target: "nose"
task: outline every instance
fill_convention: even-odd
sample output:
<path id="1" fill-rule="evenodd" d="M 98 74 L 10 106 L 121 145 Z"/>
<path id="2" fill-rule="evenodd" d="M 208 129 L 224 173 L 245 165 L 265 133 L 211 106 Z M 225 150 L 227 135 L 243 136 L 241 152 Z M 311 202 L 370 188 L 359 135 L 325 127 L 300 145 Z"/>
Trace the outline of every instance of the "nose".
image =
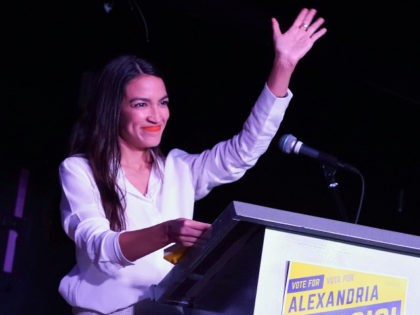
<path id="1" fill-rule="evenodd" d="M 150 105 L 148 114 L 147 119 L 149 122 L 156 123 L 160 122 L 161 116 L 161 114 L 157 106 L 151 106 Z"/>

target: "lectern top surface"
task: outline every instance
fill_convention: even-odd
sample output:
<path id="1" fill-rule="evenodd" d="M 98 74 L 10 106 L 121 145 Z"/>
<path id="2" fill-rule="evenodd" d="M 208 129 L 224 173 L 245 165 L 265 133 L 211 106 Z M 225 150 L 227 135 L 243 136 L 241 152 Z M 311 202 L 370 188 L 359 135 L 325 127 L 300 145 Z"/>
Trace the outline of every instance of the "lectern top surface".
<path id="1" fill-rule="evenodd" d="M 420 256 L 420 236 L 382 229 L 340 221 L 272 208 L 252 204 L 239 201 L 234 201 L 229 205 L 230 211 L 224 211 L 234 219 L 241 221 L 247 221 L 266 226 L 271 228 L 315 236 L 345 241 L 363 245 L 367 245 L 414 255 Z"/>

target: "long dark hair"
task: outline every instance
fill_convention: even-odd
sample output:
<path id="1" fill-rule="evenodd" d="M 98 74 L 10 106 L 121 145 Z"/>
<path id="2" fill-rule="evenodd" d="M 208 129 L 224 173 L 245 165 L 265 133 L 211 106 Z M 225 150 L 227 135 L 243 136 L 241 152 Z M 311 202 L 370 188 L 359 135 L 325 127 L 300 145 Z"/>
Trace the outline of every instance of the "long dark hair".
<path id="1" fill-rule="evenodd" d="M 125 203 L 125 197 L 121 189 L 117 184 L 117 177 L 120 166 L 121 153 L 118 140 L 119 135 L 120 105 L 125 94 L 125 88 L 129 81 L 142 74 L 147 74 L 162 77 L 158 70 L 149 62 L 134 55 L 121 55 L 108 62 L 96 78 L 93 84 L 93 90 L 88 99 L 84 113 L 75 126 L 70 145 L 71 154 L 81 153 L 85 154 L 90 164 L 100 194 L 103 207 L 111 229 L 117 231 L 123 230 L 126 226 L 124 213 Z M 156 157 L 161 155 L 159 148 L 153 148 L 152 157 Z"/>

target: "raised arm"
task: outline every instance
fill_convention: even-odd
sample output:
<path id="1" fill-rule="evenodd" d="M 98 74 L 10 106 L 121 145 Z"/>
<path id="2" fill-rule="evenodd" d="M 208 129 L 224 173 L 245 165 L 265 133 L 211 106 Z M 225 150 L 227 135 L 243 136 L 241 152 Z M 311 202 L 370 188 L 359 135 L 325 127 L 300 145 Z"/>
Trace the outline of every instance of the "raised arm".
<path id="1" fill-rule="evenodd" d="M 274 48 L 274 58 L 272 68 L 267 81 L 267 85 L 273 94 L 281 98 L 286 95 L 290 80 L 293 72 L 300 59 L 305 56 L 307 52 L 311 49 L 316 41 L 326 33 L 326 28 L 322 27 L 324 20 L 321 16 L 315 19 L 316 9 L 303 8 L 298 15 L 289 29 L 285 32 L 281 31 L 278 21 L 272 17 L 272 32 Z"/>

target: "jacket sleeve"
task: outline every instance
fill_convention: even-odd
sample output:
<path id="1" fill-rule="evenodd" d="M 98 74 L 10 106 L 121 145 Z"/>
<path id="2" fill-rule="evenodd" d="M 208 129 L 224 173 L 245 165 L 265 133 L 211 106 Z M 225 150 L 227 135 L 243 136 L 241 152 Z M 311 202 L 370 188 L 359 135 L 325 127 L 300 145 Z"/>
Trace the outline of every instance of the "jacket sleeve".
<path id="1" fill-rule="evenodd" d="M 59 170 L 59 174 L 62 190 L 62 195 L 60 204 L 62 224 L 65 233 L 75 242 L 77 254 L 80 262 L 93 262 L 100 270 L 111 274 L 116 270 L 125 266 L 131 264 L 122 254 L 118 242 L 119 233 L 111 230 L 102 206 L 99 193 L 89 166 L 86 159 L 79 157 L 69 157 L 60 164 Z"/>
<path id="2" fill-rule="evenodd" d="M 200 199 L 207 195 L 215 186 L 235 181 L 241 178 L 247 170 L 254 166 L 261 155 L 265 153 L 277 132 L 284 117 L 285 112 L 293 95 L 289 89 L 285 97 L 279 98 L 272 94 L 266 84 L 263 90 L 258 98 L 240 132 L 228 140 L 220 142 L 213 147 L 199 154 L 189 154 L 181 150 L 174 150 L 172 153 L 175 159 L 181 159 L 184 163 L 188 163 L 191 170 L 191 174 L 195 189 L 195 200 Z"/>

